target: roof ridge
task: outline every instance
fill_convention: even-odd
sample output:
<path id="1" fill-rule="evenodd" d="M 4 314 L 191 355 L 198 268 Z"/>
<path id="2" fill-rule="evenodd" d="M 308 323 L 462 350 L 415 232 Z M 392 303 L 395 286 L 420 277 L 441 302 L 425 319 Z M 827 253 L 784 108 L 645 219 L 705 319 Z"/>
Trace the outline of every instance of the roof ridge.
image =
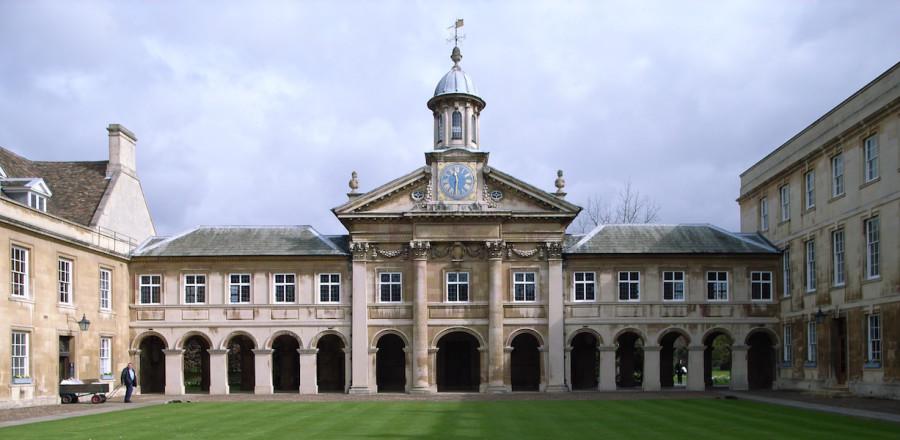
<path id="1" fill-rule="evenodd" d="M 729 231 L 721 227 L 711 224 L 706 224 L 711 228 L 718 231 L 742 241 L 750 244 L 758 248 L 765 248 L 759 243 L 748 239 L 742 236 L 735 232 Z"/>

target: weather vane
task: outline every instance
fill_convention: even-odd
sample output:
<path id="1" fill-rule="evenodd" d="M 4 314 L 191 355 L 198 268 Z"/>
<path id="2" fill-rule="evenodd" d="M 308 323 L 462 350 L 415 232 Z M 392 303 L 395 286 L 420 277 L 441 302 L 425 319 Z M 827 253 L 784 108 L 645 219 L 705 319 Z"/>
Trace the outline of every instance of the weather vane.
<path id="1" fill-rule="evenodd" d="M 453 30 L 453 37 L 447 39 L 447 42 L 453 42 L 454 46 L 458 46 L 459 39 L 460 40 L 466 39 L 464 34 L 460 34 L 458 30 L 464 26 L 464 20 L 460 18 L 456 20 L 454 24 L 447 28 Z"/>

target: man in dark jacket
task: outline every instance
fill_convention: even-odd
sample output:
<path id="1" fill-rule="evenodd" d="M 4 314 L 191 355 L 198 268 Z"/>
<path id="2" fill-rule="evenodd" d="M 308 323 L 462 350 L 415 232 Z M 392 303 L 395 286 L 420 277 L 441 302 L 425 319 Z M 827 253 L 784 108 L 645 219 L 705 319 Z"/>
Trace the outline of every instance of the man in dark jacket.
<path id="1" fill-rule="evenodd" d="M 129 362 L 126 367 L 122 370 L 120 379 L 122 384 L 126 387 L 126 392 L 125 396 L 124 403 L 131 403 L 131 398 L 133 391 L 134 387 L 137 386 L 137 379 L 135 371 L 133 368 L 133 364 Z"/>

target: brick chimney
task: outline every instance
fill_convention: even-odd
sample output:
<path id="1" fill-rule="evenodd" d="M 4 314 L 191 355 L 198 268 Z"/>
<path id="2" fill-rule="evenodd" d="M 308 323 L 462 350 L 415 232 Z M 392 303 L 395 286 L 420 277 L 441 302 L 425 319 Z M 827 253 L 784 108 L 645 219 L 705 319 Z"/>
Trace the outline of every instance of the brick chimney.
<path id="1" fill-rule="evenodd" d="M 119 124 L 110 124 L 107 129 L 109 136 L 109 161 L 106 174 L 110 177 L 119 172 L 120 172 L 136 177 L 136 151 L 135 151 L 137 139 L 135 135 L 125 127 Z"/>

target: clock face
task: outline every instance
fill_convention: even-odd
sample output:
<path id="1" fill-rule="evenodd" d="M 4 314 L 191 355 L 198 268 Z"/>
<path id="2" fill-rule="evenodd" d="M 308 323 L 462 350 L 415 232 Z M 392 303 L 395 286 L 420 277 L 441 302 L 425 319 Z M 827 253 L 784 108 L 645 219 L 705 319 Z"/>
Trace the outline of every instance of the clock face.
<path id="1" fill-rule="evenodd" d="M 475 186 L 475 175 L 472 169 L 466 165 L 458 164 L 448 164 L 441 172 L 439 176 L 439 186 L 442 193 L 449 198 L 455 200 L 461 200 L 472 194 Z"/>

